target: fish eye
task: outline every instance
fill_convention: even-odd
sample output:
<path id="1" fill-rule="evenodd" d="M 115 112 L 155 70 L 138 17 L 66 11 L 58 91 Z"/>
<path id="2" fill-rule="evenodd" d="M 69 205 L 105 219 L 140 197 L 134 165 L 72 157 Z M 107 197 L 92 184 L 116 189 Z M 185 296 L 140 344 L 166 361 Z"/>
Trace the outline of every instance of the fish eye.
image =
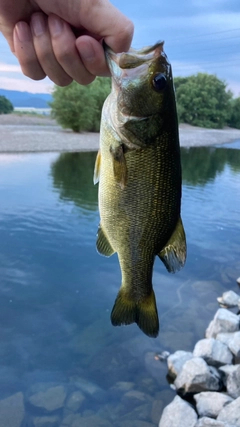
<path id="1" fill-rule="evenodd" d="M 161 92 L 166 86 L 167 82 L 167 80 L 164 74 L 160 73 L 156 75 L 155 76 L 152 81 L 152 82 L 154 88 L 157 92 Z"/>

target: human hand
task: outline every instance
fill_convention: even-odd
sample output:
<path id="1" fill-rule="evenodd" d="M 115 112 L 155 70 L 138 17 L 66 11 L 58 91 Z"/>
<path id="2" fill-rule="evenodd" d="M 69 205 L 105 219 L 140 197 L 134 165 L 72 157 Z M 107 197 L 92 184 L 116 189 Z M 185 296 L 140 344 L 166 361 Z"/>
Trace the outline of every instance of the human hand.
<path id="1" fill-rule="evenodd" d="M 81 84 L 89 84 L 98 76 L 110 75 L 106 62 L 103 48 L 101 43 L 102 39 L 116 52 L 128 51 L 133 35 L 133 23 L 126 17 L 107 0 L 17 0 L 0 0 L 0 30 L 8 41 L 10 47 L 17 57 L 25 75 L 35 80 L 40 80 L 47 76 L 57 85 L 66 86 L 74 80 Z"/>

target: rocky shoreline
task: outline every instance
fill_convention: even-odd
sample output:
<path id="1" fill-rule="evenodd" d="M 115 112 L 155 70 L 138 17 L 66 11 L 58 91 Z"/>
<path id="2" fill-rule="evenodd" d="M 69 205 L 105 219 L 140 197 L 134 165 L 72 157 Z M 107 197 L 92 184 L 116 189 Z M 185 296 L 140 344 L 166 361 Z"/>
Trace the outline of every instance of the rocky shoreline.
<path id="1" fill-rule="evenodd" d="M 172 386 L 178 393 L 170 404 L 165 407 L 159 423 L 159 427 L 240 427 L 240 317 L 239 313 L 240 307 L 240 296 L 232 291 L 227 291 L 218 300 L 222 308 L 218 309 L 213 319 L 206 330 L 205 338 L 197 342 L 192 352 L 177 351 L 167 357 L 169 377 L 173 380 Z M 238 315 L 228 309 L 238 307 Z"/>
<path id="2" fill-rule="evenodd" d="M 23 152 L 66 152 L 89 151 L 94 151 L 98 150 L 99 144 L 99 133 L 83 133 L 77 134 L 69 130 L 64 130 L 53 120 L 49 117 L 33 116 L 11 114 L 9 115 L 0 115 L 0 152 L 4 153 Z M 200 128 L 184 124 L 180 124 L 179 130 L 180 132 L 180 144 L 182 147 L 205 146 L 228 143 L 238 140 L 240 140 L 240 130 L 237 129 L 225 128 L 221 130 L 217 129 L 210 129 Z"/>

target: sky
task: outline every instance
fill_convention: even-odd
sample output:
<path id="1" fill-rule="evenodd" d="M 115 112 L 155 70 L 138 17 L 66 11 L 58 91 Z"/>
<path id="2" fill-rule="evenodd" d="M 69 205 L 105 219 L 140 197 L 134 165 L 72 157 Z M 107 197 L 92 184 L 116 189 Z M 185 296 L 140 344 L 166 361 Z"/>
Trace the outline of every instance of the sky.
<path id="1" fill-rule="evenodd" d="M 134 22 L 135 30 L 132 47 L 139 48 L 153 44 L 157 41 L 165 40 L 165 51 L 172 65 L 174 76 L 186 76 L 202 72 L 213 74 L 227 83 L 229 89 L 233 92 L 234 96 L 240 96 L 240 0 L 169 0 L 165 1 L 159 0 L 112 0 L 113 4 L 117 7 Z M 16 58 L 11 52 L 4 37 L 0 33 L 0 88 L 38 93 L 50 93 L 53 86 L 52 82 L 47 78 L 38 82 L 33 81 L 22 74 Z"/>

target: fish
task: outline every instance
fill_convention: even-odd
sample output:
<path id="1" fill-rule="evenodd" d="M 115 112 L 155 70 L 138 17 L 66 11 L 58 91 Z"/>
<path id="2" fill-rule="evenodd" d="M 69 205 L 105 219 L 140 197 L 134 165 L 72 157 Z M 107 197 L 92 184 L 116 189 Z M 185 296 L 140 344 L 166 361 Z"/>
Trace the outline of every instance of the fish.
<path id="1" fill-rule="evenodd" d="M 94 172 L 94 184 L 99 183 L 98 196 L 100 218 L 96 246 L 99 253 L 108 257 L 117 253 L 121 270 L 122 282 L 111 313 L 111 321 L 114 326 L 127 325 L 134 323 L 148 336 L 157 337 L 159 330 L 159 321 L 155 295 L 152 283 L 152 276 L 155 257 L 159 257 L 169 272 L 174 273 L 184 266 L 186 258 L 186 239 L 181 216 L 181 167 L 178 125 L 175 96 L 171 66 L 163 48 L 164 42 L 161 41 L 152 46 L 139 50 L 131 49 L 127 52 L 115 53 L 106 45 L 105 54 L 112 78 L 112 89 L 103 106 L 100 130 L 100 147 L 96 160 Z"/>

